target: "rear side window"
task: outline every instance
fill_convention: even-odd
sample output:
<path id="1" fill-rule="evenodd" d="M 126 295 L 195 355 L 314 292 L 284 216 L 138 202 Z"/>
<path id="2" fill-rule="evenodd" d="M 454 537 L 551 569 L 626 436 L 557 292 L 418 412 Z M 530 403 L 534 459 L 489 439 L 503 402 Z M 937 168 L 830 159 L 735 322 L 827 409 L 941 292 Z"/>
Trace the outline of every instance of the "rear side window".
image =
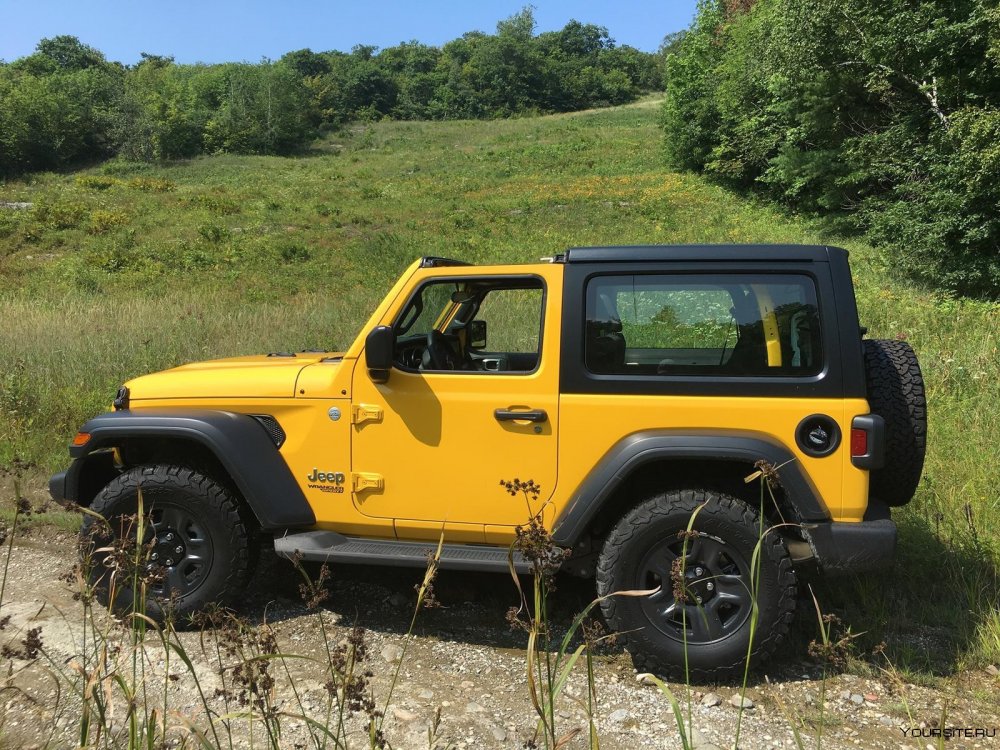
<path id="1" fill-rule="evenodd" d="M 815 282 L 806 275 L 781 274 L 753 275 L 666 274 L 598 276 L 590 279 L 586 291 L 585 363 L 589 371 L 600 374 L 643 375 L 783 376 L 812 376 L 822 371 L 823 359 Z"/>

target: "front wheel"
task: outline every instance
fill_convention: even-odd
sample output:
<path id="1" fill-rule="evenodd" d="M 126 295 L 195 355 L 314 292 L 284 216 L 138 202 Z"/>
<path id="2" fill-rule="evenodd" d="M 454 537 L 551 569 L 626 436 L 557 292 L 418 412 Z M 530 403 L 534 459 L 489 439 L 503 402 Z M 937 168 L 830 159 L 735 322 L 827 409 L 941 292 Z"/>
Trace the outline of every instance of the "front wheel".
<path id="1" fill-rule="evenodd" d="M 773 652 L 788 632 L 794 614 L 797 585 L 789 554 L 780 535 L 761 526 L 759 513 L 741 500 L 720 492 L 694 489 L 673 490 L 651 497 L 628 512 L 614 527 L 602 547 L 597 570 L 597 585 L 605 617 L 613 630 L 619 632 L 639 669 L 683 680 L 686 676 L 699 681 L 727 680 L 741 674 L 749 656 L 751 667 Z M 655 590 L 647 596 L 614 596 L 615 591 Z M 685 533 L 694 514 L 691 534 Z"/>
<path id="2" fill-rule="evenodd" d="M 224 605 L 232 601 L 245 584 L 248 571 L 248 534 L 239 512 L 237 502 L 230 491 L 212 479 L 187 468 L 168 464 L 133 467 L 114 479 L 95 496 L 90 509 L 101 517 L 86 516 L 81 531 L 85 555 L 90 557 L 91 575 L 99 601 L 121 613 L 137 610 L 161 622 L 168 612 L 178 624 L 184 624 L 192 615 L 215 604 Z M 143 516 L 139 519 L 140 497 Z"/>

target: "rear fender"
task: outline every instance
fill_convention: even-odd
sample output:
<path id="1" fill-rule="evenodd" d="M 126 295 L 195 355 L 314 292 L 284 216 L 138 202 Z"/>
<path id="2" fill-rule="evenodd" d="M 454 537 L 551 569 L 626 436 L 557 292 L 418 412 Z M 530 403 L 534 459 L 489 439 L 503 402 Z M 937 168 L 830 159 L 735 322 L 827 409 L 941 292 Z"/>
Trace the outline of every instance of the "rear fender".
<path id="1" fill-rule="evenodd" d="M 752 464 L 762 460 L 775 467 L 778 479 L 788 502 L 794 509 L 800 522 L 829 521 L 829 515 L 812 484 L 789 449 L 756 433 L 693 431 L 649 430 L 633 434 L 616 443 L 580 485 L 566 509 L 554 525 L 553 536 L 558 545 L 571 547 L 585 536 L 590 524 L 614 497 L 616 491 L 637 471 L 651 462 L 697 460 L 735 461 Z"/>

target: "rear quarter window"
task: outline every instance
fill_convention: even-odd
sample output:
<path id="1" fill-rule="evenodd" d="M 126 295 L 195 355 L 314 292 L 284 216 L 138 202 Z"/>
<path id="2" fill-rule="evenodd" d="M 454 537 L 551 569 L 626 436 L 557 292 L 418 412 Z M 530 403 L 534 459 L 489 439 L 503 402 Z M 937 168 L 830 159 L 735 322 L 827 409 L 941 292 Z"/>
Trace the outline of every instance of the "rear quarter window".
<path id="1" fill-rule="evenodd" d="M 810 276 L 793 274 L 727 275 L 658 274 L 598 276 L 590 279 L 586 289 L 586 329 L 584 352 L 586 369 L 598 374 L 645 375 L 781 376 L 798 377 L 813 376 L 823 369 L 823 354 L 815 283 Z"/>

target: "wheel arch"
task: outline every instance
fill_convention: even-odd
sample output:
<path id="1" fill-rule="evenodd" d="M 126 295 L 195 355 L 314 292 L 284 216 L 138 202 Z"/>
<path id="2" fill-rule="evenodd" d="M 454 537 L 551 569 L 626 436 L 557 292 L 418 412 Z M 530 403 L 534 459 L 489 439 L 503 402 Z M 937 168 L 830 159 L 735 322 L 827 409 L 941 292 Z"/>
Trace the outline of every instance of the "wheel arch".
<path id="1" fill-rule="evenodd" d="M 778 482 L 774 492 L 781 512 L 789 522 L 816 522 L 829 520 L 829 515 L 813 485 L 788 448 L 757 433 L 693 431 L 650 430 L 633 434 L 616 443 L 590 472 L 574 493 L 572 499 L 554 525 L 553 537 L 560 546 L 573 547 L 601 528 L 609 526 L 650 491 L 670 486 L 689 486 L 696 483 L 718 487 L 740 497 L 749 498 L 751 491 L 743 481 L 761 460 L 774 467 Z"/>
<path id="2" fill-rule="evenodd" d="M 101 415 L 87 422 L 80 431 L 91 436 L 84 445 L 71 447 L 72 464 L 66 472 L 53 478 L 49 488 L 54 496 L 87 506 L 99 490 L 118 474 L 114 450 L 129 464 L 158 462 L 179 463 L 201 471 L 234 490 L 251 511 L 262 529 L 275 530 L 315 525 L 315 515 L 294 477 L 264 427 L 253 416 L 218 410 L 158 409 L 114 412 Z"/>

